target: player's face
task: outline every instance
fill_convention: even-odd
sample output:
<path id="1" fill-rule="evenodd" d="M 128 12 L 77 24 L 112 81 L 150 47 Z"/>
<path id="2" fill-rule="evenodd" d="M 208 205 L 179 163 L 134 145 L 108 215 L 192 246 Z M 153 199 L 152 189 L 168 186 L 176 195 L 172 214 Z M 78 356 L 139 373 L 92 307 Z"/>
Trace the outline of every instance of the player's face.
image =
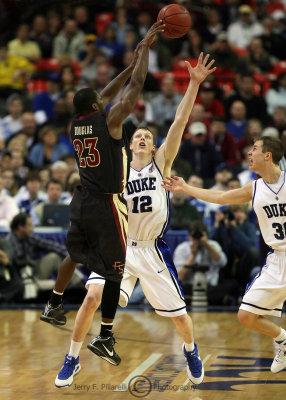
<path id="1" fill-rule="evenodd" d="M 263 153 L 263 142 L 261 141 L 256 141 L 251 149 L 248 153 L 249 163 L 249 169 L 253 171 L 259 172 L 259 171 L 264 164 L 266 153 Z"/>
<path id="2" fill-rule="evenodd" d="M 143 153 L 149 155 L 153 154 L 152 153 L 155 149 L 155 147 L 153 143 L 153 135 L 148 131 L 141 129 L 143 130 L 139 130 L 133 135 L 131 145 L 130 143 L 130 148 L 134 154 L 139 153 Z"/>

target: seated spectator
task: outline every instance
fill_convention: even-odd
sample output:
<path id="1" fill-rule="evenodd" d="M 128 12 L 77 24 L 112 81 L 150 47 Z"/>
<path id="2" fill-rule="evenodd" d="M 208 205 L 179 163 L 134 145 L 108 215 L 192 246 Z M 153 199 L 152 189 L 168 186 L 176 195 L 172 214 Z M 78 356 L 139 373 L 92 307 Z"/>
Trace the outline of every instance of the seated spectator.
<path id="1" fill-rule="evenodd" d="M 230 107 L 230 118 L 227 123 L 226 128 L 228 133 L 232 134 L 236 142 L 237 142 L 245 136 L 245 131 L 247 127 L 246 111 L 246 107 L 244 103 L 242 101 L 238 100 L 237 101 L 233 101 L 233 102 Z"/>
<path id="2" fill-rule="evenodd" d="M 271 64 L 270 56 L 266 50 L 264 50 L 262 40 L 257 37 L 253 37 L 249 45 L 248 52 L 245 56 L 240 59 L 238 63 L 237 69 L 241 71 L 249 71 L 253 73 L 265 74 L 269 72 L 271 68 L 272 62 Z"/>
<path id="3" fill-rule="evenodd" d="M 264 49 L 272 56 L 279 60 L 285 59 L 286 55 L 286 37 L 279 33 L 275 31 L 275 21 L 272 15 L 266 15 L 262 22 L 263 28 L 263 32 L 259 37 L 262 41 Z"/>
<path id="4" fill-rule="evenodd" d="M 51 169 L 50 167 L 51 175 L 52 179 L 54 179 L 60 182 L 61 182 L 62 186 L 64 187 L 69 170 L 67 163 L 61 160 L 52 164 Z"/>
<path id="5" fill-rule="evenodd" d="M 26 135 L 27 138 L 26 143 L 26 147 L 28 150 L 32 146 L 35 141 L 37 137 L 38 129 L 36 120 L 35 115 L 33 112 L 27 111 L 23 113 L 21 118 L 22 128 L 19 133 Z"/>
<path id="6" fill-rule="evenodd" d="M 6 45 L 0 44 L 0 100 L 7 100 L 7 97 L 14 93 L 23 93 L 25 87 L 26 79 L 26 75 L 34 71 L 35 68 L 32 63 L 17 54 L 13 55 L 8 54 Z"/>
<path id="7" fill-rule="evenodd" d="M 55 73 L 49 73 L 47 77 L 47 90 L 40 93 L 36 94 L 33 100 L 33 110 L 35 114 L 36 119 L 38 119 L 37 117 L 40 113 L 41 123 L 45 123 L 47 120 L 51 119 L 54 115 L 54 109 L 56 101 L 61 97 L 60 86 L 60 76 Z"/>
<path id="8" fill-rule="evenodd" d="M 62 30 L 58 33 L 54 40 L 53 53 L 53 57 L 59 58 L 65 55 L 69 55 L 72 60 L 76 60 L 79 53 L 84 47 L 84 40 L 85 34 L 79 29 L 75 20 L 73 19 L 67 19 Z"/>
<path id="9" fill-rule="evenodd" d="M 40 179 L 39 175 L 37 171 L 31 171 L 27 174 L 25 185 L 20 188 L 17 194 L 14 198 L 21 212 L 25 212 L 28 214 L 30 214 L 31 209 L 37 205 L 45 200 L 47 196 L 45 192 L 41 190 L 40 185 Z"/>
<path id="10" fill-rule="evenodd" d="M 170 229 L 178 230 L 187 229 L 189 225 L 192 221 L 201 220 L 201 215 L 197 209 L 192 205 L 188 203 L 185 195 L 181 193 L 173 193 L 171 200 L 171 212 Z"/>
<path id="11" fill-rule="evenodd" d="M 115 20 L 110 24 L 111 26 L 114 30 L 116 34 L 116 40 L 119 45 L 124 46 L 125 46 L 126 42 L 126 38 L 127 32 L 131 30 L 133 26 L 129 24 L 127 18 L 127 11 L 125 7 L 117 7 L 116 9 L 115 16 Z"/>
<path id="12" fill-rule="evenodd" d="M 187 197 L 189 198 L 186 198 L 186 201 L 193 206 L 198 210 L 202 217 L 202 221 L 207 225 L 208 225 L 208 221 L 206 218 L 205 211 L 208 204 L 208 203 L 196 198 L 191 197 Z M 187 182 L 189 185 L 200 188 L 203 188 L 203 180 L 199 175 L 193 174 L 189 177 L 189 178 Z"/>
<path id="13" fill-rule="evenodd" d="M 280 73 L 277 79 L 272 85 L 272 86 L 267 92 L 265 96 L 266 101 L 267 105 L 267 109 L 268 113 L 272 116 L 274 112 L 277 107 L 286 107 L 286 72 L 281 72 L 283 73 Z"/>
<path id="14" fill-rule="evenodd" d="M 214 172 L 218 164 L 223 161 L 222 155 L 216 151 L 214 145 L 210 143 L 207 139 L 207 130 L 206 125 L 200 122 L 196 122 L 191 124 L 189 129 L 190 133 L 190 139 L 183 142 L 180 151 L 179 156 L 184 160 L 188 161 L 191 166 L 193 173 L 200 175 L 205 181 L 205 184 L 208 188 L 213 182 L 214 176 Z"/>
<path id="15" fill-rule="evenodd" d="M 160 130 L 160 135 L 163 139 L 165 137 L 168 131 L 170 126 L 174 119 L 177 108 L 183 96 L 175 91 L 175 82 L 173 74 L 168 73 L 163 77 L 161 84 L 161 91 L 162 93 L 154 97 L 151 102 L 151 115 L 149 120 L 151 120 L 158 123 Z"/>
<path id="16" fill-rule="evenodd" d="M 231 46 L 236 49 L 246 49 L 250 43 L 251 39 L 256 36 L 262 35 L 262 27 L 260 23 L 254 21 L 251 7 L 243 3 L 239 8 L 239 16 L 238 20 L 230 24 L 227 32 L 228 36 L 228 40 Z"/>
<path id="17" fill-rule="evenodd" d="M 18 300 L 22 298 L 23 285 L 19 274 L 13 265 L 13 249 L 11 244 L 8 240 L 0 238 L 0 302 L 3 301 L 8 302 L 14 300 Z"/>
<path id="18" fill-rule="evenodd" d="M 44 192 L 45 192 L 48 183 L 51 179 L 51 172 L 49 168 L 48 167 L 44 167 L 39 170 L 40 186 L 40 190 Z"/>
<path id="19" fill-rule="evenodd" d="M 105 26 L 101 36 L 98 37 L 97 42 L 97 48 L 101 50 L 105 55 L 107 59 L 113 62 L 121 58 L 123 54 L 124 50 L 124 47 L 119 44 L 116 39 L 116 31 L 113 26 L 110 24 Z"/>
<path id="20" fill-rule="evenodd" d="M 95 27 L 92 21 L 91 20 L 91 14 L 86 6 L 82 5 L 77 5 L 73 10 L 73 16 L 75 21 L 76 21 L 78 28 L 86 34 L 94 34 L 95 32 Z"/>
<path id="21" fill-rule="evenodd" d="M 147 126 L 147 122 L 145 118 L 145 116 L 146 106 L 144 101 L 139 99 L 135 104 L 133 112 L 132 112 L 124 123 L 124 129 L 126 133 L 128 138 L 131 138 L 135 130 L 140 127 L 140 128 L 144 128 Z"/>
<path id="22" fill-rule="evenodd" d="M 24 285 L 26 286 L 26 293 L 24 293 L 24 299 L 33 298 L 37 297 L 37 292 L 39 288 L 46 289 L 51 289 L 54 285 L 54 280 L 50 279 L 52 274 L 57 272 L 60 264 L 62 260 L 67 254 L 65 246 L 61 245 L 56 242 L 50 240 L 44 239 L 32 234 L 33 228 L 31 217 L 25 213 L 18 213 L 13 219 L 11 223 L 11 233 L 9 234 L 8 239 L 12 246 L 13 252 L 13 265 L 22 277 Z M 40 257 L 40 252 L 44 252 L 48 254 Z M 30 289 L 30 293 L 27 291 Z"/>
<path id="23" fill-rule="evenodd" d="M 8 97 L 6 102 L 6 106 L 8 113 L 0 122 L 0 135 L 4 135 L 4 140 L 6 141 L 17 132 L 21 130 L 22 126 L 21 120 L 21 116 L 23 111 L 23 102 L 21 96 L 17 94 L 13 94 Z"/>
<path id="24" fill-rule="evenodd" d="M 209 46 L 214 43 L 218 34 L 222 31 L 223 27 L 222 23 L 221 22 L 221 15 L 218 8 L 214 5 L 206 8 L 205 13 L 206 24 L 204 26 L 202 32 L 202 37 L 205 44 L 206 42 L 208 46 Z"/>
<path id="25" fill-rule="evenodd" d="M 239 59 L 237 53 L 231 49 L 231 46 L 229 45 L 226 32 L 220 32 L 216 37 L 215 41 L 211 47 L 212 51 L 212 55 L 215 60 L 217 68 L 220 68 L 229 73 L 235 68 Z"/>
<path id="26" fill-rule="evenodd" d="M 274 112 L 272 116 L 272 120 L 270 124 L 271 127 L 275 128 L 278 132 L 278 136 L 280 139 L 283 133 L 286 129 L 286 107 L 279 106 L 274 109 Z"/>
<path id="27" fill-rule="evenodd" d="M 227 263 L 227 258 L 219 243 L 214 240 L 209 240 L 207 236 L 207 228 L 201 221 L 195 221 L 189 225 L 189 240 L 182 243 L 177 246 L 174 252 L 174 262 L 178 272 L 179 279 L 184 288 L 185 283 L 191 282 L 194 275 L 191 267 L 200 266 L 206 266 L 209 268 L 205 273 L 207 285 L 208 297 L 209 304 L 221 304 L 225 295 L 227 294 L 231 294 L 231 291 L 228 292 L 219 285 L 220 271 Z"/>
<path id="28" fill-rule="evenodd" d="M 43 213 L 45 204 L 65 204 L 62 200 L 61 202 L 61 197 L 63 189 L 62 184 L 58 181 L 51 179 L 47 185 L 46 192 L 46 198 L 45 200 L 40 202 L 36 205 L 31 208 L 30 214 L 32 218 L 34 227 L 35 226 L 42 226 L 43 224 Z"/>
<path id="29" fill-rule="evenodd" d="M 228 206 L 224 212 L 217 211 L 215 218 L 215 229 L 212 238 L 219 242 L 227 256 L 230 270 L 234 271 L 234 276 L 240 285 L 241 295 L 245 288 L 245 286 L 250 280 L 251 271 L 253 267 L 259 265 L 259 253 L 256 244 L 257 238 L 255 225 L 248 221 L 248 204 L 244 205 L 234 205 Z"/>
<path id="30" fill-rule="evenodd" d="M 7 228 L 15 215 L 18 214 L 19 210 L 17 205 L 14 199 L 10 196 L 6 195 L 2 193 L 3 187 L 3 179 L 1 175 L 0 178 L 0 227 L 3 228 Z"/>
<path id="31" fill-rule="evenodd" d="M 32 29 L 30 33 L 29 38 L 38 44 L 39 47 L 41 52 L 42 58 L 50 58 L 52 55 L 53 41 L 53 37 L 48 31 L 47 18 L 43 15 L 39 14 L 34 16 L 32 24 Z"/>
<path id="32" fill-rule="evenodd" d="M 15 178 L 15 175 L 13 169 L 5 169 L 2 173 L 2 178 L 3 188 L 2 192 L 5 196 L 6 195 L 14 197 L 18 191 L 19 187 L 17 182 Z"/>
<path id="33" fill-rule="evenodd" d="M 216 151 L 221 153 L 225 161 L 228 165 L 232 165 L 237 166 L 240 162 L 240 158 L 235 140 L 234 139 L 233 135 L 227 132 L 225 118 L 217 116 L 212 119 L 210 127 L 210 142 L 214 144 Z"/>
<path id="34" fill-rule="evenodd" d="M 242 165 L 241 165 L 243 169 L 247 169 L 248 167 L 249 160 L 248 159 L 248 153 L 251 147 L 253 146 L 254 140 L 262 135 L 262 129 L 263 127 L 261 123 L 258 119 L 250 119 L 247 124 L 245 131 L 244 136 L 239 139 L 238 143 L 238 147 L 240 154 L 241 161 Z"/>
<path id="35" fill-rule="evenodd" d="M 39 46 L 36 42 L 29 40 L 30 29 L 28 24 L 23 23 L 19 25 L 16 34 L 16 38 L 8 42 L 8 52 L 10 56 L 14 56 L 21 57 L 25 58 L 33 63 L 37 61 L 41 58 L 41 51 Z"/>
<path id="36" fill-rule="evenodd" d="M 240 77 L 236 91 L 232 94 L 227 97 L 225 103 L 226 110 L 229 110 L 231 106 L 234 101 L 239 100 L 243 102 L 246 108 L 246 115 L 247 119 L 256 118 L 261 120 L 265 124 L 269 121 L 269 117 L 267 113 L 266 103 L 263 97 L 259 96 L 254 93 L 254 79 L 252 73 L 241 73 Z"/>
<path id="37" fill-rule="evenodd" d="M 200 86 L 199 90 L 199 94 L 196 103 L 200 103 L 204 106 L 205 110 L 205 118 L 207 118 L 210 122 L 213 117 L 217 116 L 224 117 L 225 113 L 224 106 L 222 102 L 216 98 L 215 93 L 215 88 L 211 82 L 205 81 Z"/>
<path id="38" fill-rule="evenodd" d="M 76 82 L 76 77 L 74 69 L 71 65 L 66 65 L 62 66 L 59 73 L 61 86 L 60 87 L 61 91 L 64 93 L 65 93 L 69 90 L 75 90 Z"/>
<path id="39" fill-rule="evenodd" d="M 67 166 L 67 170 L 68 174 L 70 174 L 76 172 L 78 173 L 78 168 L 74 155 L 70 154 L 67 154 L 61 158 L 61 162 L 62 160 Z"/>
<path id="40" fill-rule="evenodd" d="M 187 58 L 191 58 L 196 59 L 199 57 L 200 53 L 204 51 L 204 45 L 202 37 L 198 30 L 191 28 L 185 37 L 187 38 L 183 40 L 181 49 L 179 57 L 183 59 Z"/>
<path id="41" fill-rule="evenodd" d="M 68 147 L 62 143 L 58 143 L 58 134 L 55 128 L 48 125 L 40 129 L 39 136 L 40 142 L 34 145 L 31 150 L 29 156 L 29 160 L 33 165 L 35 167 L 42 167 L 46 165 L 49 165 L 61 159 L 61 157 L 69 153 Z"/>

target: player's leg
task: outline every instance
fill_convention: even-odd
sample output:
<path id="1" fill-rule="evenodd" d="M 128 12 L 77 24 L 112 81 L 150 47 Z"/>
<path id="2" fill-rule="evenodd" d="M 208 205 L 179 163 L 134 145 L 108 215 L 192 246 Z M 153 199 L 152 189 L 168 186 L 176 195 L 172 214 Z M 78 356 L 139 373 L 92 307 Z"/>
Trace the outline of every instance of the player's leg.
<path id="1" fill-rule="evenodd" d="M 284 282 L 286 281 L 285 264 L 285 256 L 282 257 L 272 252 L 267 258 L 267 262 L 261 271 L 247 287 L 238 313 L 238 320 L 246 327 L 265 335 L 272 337 L 278 346 L 278 350 L 271 366 L 271 372 L 277 373 L 286 367 L 286 331 L 264 316 L 266 315 L 280 317 L 282 312 L 282 308 L 286 297 L 286 291 Z"/>
<path id="2" fill-rule="evenodd" d="M 85 338 L 91 327 L 95 311 L 97 310 L 101 301 L 104 281 L 102 284 L 93 284 L 88 286 L 88 291 L 82 304 L 77 313 L 73 330 L 69 352 L 66 354 L 64 363 L 61 370 L 55 380 L 55 387 L 69 387 L 73 382 L 73 377 L 79 373 L 81 368 L 79 361 L 79 353 Z"/>

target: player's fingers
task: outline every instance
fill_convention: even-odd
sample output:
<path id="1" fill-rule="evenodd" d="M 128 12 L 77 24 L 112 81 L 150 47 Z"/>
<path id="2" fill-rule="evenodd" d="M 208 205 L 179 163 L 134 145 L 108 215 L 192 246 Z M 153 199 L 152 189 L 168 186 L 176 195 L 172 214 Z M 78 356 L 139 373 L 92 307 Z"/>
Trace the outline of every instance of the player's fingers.
<path id="1" fill-rule="evenodd" d="M 209 75 L 215 71 L 216 69 L 216 67 L 215 67 L 210 70 L 208 70 L 208 75 Z"/>
<path id="2" fill-rule="evenodd" d="M 201 52 L 198 59 L 198 64 L 202 64 L 203 56 L 204 56 L 203 52 Z"/>
<path id="3" fill-rule="evenodd" d="M 206 66 L 207 69 L 208 67 L 208 69 L 214 64 L 215 60 L 214 59 L 210 61 Z"/>
<path id="4" fill-rule="evenodd" d="M 204 59 L 203 61 L 203 65 L 206 66 L 208 59 L 210 56 L 211 55 L 207 54 Z"/>

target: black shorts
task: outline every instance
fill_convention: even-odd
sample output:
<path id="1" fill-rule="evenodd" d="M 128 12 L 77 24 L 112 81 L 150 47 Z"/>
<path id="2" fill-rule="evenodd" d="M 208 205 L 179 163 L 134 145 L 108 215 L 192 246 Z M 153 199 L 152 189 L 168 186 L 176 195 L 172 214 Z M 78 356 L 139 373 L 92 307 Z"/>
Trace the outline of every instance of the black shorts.
<path id="1" fill-rule="evenodd" d="M 96 194 L 85 188 L 78 187 L 73 197 L 70 207 L 70 215 L 71 225 L 68 231 L 67 238 L 67 248 L 72 261 L 87 264 L 90 269 L 108 279 L 114 281 L 120 281 L 123 275 L 125 263 L 127 232 L 127 209 L 126 202 L 121 194 Z"/>

